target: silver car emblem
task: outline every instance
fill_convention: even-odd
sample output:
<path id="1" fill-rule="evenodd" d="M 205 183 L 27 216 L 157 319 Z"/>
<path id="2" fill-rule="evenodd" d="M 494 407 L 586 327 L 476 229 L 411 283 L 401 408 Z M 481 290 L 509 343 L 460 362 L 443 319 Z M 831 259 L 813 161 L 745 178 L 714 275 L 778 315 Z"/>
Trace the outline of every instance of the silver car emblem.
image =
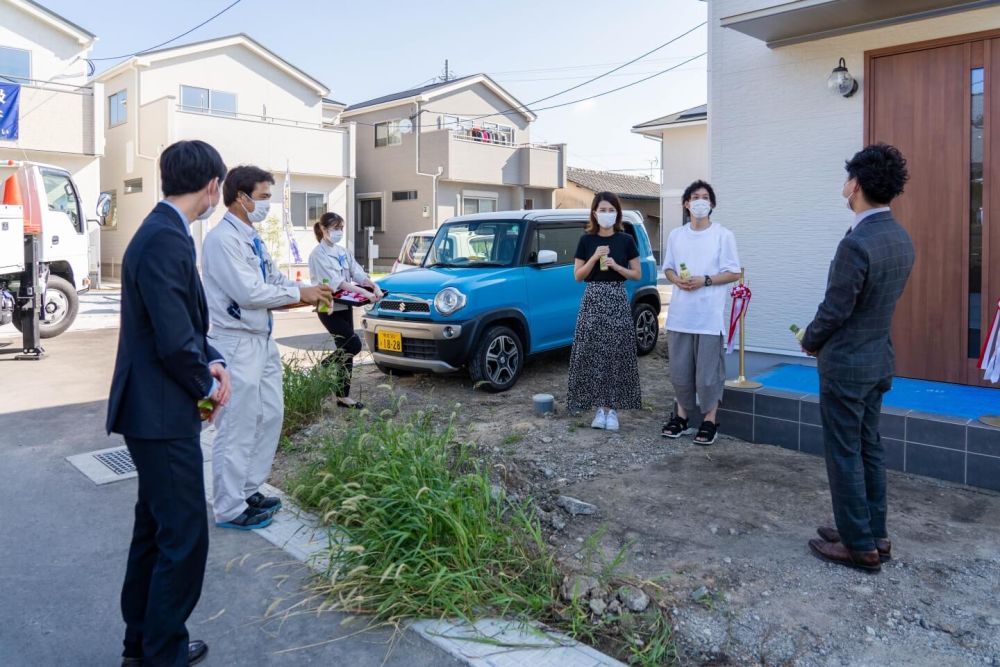
<path id="1" fill-rule="evenodd" d="M 406 306 L 405 302 L 400 302 L 399 307 L 399 311 L 401 312 L 405 312 Z"/>

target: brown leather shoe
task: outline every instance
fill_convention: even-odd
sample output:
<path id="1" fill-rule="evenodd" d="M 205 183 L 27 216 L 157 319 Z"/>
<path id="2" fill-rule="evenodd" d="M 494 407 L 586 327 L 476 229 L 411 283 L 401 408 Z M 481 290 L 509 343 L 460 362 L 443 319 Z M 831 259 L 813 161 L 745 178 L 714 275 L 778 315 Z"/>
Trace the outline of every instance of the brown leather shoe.
<path id="1" fill-rule="evenodd" d="M 822 559 L 838 564 L 843 565 L 871 573 L 878 573 L 882 568 L 877 550 L 866 552 L 856 552 L 848 550 L 841 542 L 834 543 L 815 538 L 809 540 L 808 544 L 813 553 Z"/>
<path id="2" fill-rule="evenodd" d="M 875 543 L 881 561 L 886 562 L 891 560 L 891 541 L 886 538 L 876 538 Z M 819 527 L 816 532 L 824 541 L 832 543 L 837 543 L 841 542 L 841 538 L 837 529 L 829 527 Z"/>

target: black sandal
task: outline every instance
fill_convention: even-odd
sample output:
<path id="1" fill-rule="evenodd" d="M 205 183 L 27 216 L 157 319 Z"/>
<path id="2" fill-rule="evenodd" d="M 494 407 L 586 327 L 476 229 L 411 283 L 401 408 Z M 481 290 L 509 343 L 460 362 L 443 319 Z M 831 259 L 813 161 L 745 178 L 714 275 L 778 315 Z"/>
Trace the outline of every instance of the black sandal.
<path id="1" fill-rule="evenodd" d="M 694 443 L 698 445 L 705 446 L 711 445 L 716 441 L 718 428 L 718 424 L 707 420 L 703 421 L 699 430 L 694 439 Z"/>
<path id="2" fill-rule="evenodd" d="M 347 404 L 342 402 L 338 400 L 337 405 L 342 408 L 349 409 L 363 410 L 365 406 L 361 401 L 356 401 L 351 404 Z"/>
<path id="3" fill-rule="evenodd" d="M 679 417 L 675 414 L 671 414 L 671 416 L 667 423 L 664 424 L 661 431 L 661 435 L 666 438 L 677 439 L 683 435 L 693 433 L 693 429 L 689 428 L 688 419 Z"/>

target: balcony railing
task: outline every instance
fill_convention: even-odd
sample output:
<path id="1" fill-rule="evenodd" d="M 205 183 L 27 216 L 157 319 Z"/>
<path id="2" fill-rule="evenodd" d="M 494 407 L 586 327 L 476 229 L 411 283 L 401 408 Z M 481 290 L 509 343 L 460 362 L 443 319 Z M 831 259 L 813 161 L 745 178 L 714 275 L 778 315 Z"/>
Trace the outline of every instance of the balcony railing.
<path id="1" fill-rule="evenodd" d="M 93 88 L 59 84 L 39 83 L 35 85 L 22 85 L 19 106 L 19 139 L 15 141 L 0 141 L 0 148 L 94 155 L 103 152 L 103 146 L 96 146 L 98 134 L 96 124 L 102 122 L 102 113 L 96 108 Z"/>
<path id="2" fill-rule="evenodd" d="M 351 177 L 350 130 L 343 128 L 331 128 L 320 123 L 238 113 L 210 113 L 200 109 L 192 111 L 189 107 L 176 105 L 175 139 L 203 139 L 216 146 L 228 165 L 255 164 L 267 169 L 283 171 L 287 163 L 292 172 L 329 177 Z"/>

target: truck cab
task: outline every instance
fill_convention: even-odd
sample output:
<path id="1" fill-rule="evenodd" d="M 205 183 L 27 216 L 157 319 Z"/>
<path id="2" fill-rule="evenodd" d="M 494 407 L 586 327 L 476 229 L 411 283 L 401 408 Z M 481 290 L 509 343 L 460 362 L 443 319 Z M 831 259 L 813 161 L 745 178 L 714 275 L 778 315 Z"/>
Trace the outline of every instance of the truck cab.
<path id="1" fill-rule="evenodd" d="M 41 338 L 55 337 L 67 329 L 76 317 L 78 306 L 78 294 L 90 289 L 89 234 L 96 233 L 97 223 L 86 219 L 79 191 L 69 172 L 59 167 L 38 163 L 9 161 L 0 164 L 0 188 L 3 196 L 0 219 L 0 290 L 10 290 L 19 280 L 20 272 L 24 270 L 24 233 L 36 233 L 40 241 L 38 264 L 40 281 L 44 288 L 39 327 Z M 0 325 L 11 320 L 11 313 L 0 312 Z M 13 317 L 14 326 L 20 326 L 19 318 Z M 19 217 L 22 224 L 13 223 Z"/>

